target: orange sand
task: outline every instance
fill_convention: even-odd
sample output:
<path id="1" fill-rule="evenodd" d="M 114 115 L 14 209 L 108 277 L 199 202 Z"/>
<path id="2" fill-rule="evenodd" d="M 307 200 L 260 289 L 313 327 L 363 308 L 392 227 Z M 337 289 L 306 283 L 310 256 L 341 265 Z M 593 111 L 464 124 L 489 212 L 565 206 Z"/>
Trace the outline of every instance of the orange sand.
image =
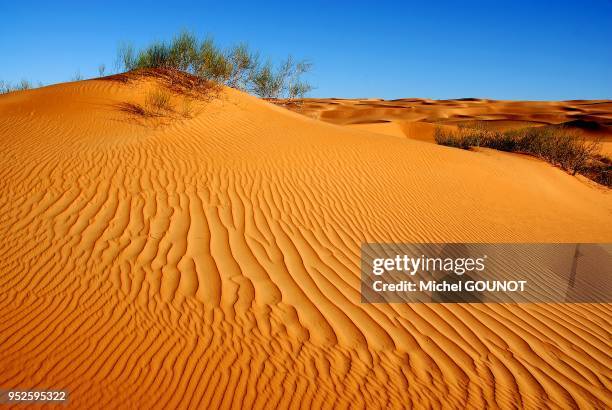
<path id="1" fill-rule="evenodd" d="M 317 121 L 227 88 L 211 103 L 197 103 L 194 118 L 137 118 L 120 107 L 141 102 L 154 81 L 89 80 L 0 96 L 0 387 L 68 388 L 72 408 L 360 408 L 447 407 L 604 408 L 612 406 L 611 305 L 363 305 L 359 293 L 359 248 L 363 241 L 612 242 L 612 197 L 609 190 L 531 158 L 487 150 L 471 152 L 426 143 L 429 124 L 409 125 L 399 108 L 385 108 L 388 133 L 372 133 L 371 119 L 382 119 L 374 106 L 346 113 L 339 109 L 317 110 L 317 116 L 338 124 L 371 123 L 348 127 Z M 468 114 L 488 106 L 492 118 L 512 102 L 433 102 L 413 111 L 413 119 Z M 540 103 L 516 108 L 523 113 L 511 121 L 561 121 L 563 103 Z M 182 96 L 175 95 L 172 102 L 179 107 Z"/>

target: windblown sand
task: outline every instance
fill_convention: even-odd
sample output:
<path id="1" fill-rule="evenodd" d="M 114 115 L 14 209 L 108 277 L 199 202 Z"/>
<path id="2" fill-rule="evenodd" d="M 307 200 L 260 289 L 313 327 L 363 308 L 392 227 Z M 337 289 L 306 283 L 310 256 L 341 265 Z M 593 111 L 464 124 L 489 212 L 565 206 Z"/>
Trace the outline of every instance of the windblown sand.
<path id="1" fill-rule="evenodd" d="M 390 132 L 378 132 L 369 108 L 351 112 L 349 121 L 339 110 L 322 111 L 318 117 L 340 124 L 370 123 L 363 126 L 335 125 L 312 119 L 227 88 L 213 102 L 196 102 L 193 118 L 178 115 L 144 118 L 125 109 L 126 104 L 142 104 L 154 81 L 89 80 L 0 96 L 0 387 L 68 388 L 71 408 L 405 408 L 574 408 L 608 408 L 612 406 L 612 310 L 610 305 L 491 305 L 370 305 L 359 303 L 359 249 L 362 242 L 612 242 L 612 197 L 609 190 L 532 158 L 488 150 L 464 151 L 425 142 L 430 124 L 409 125 L 414 138 L 397 138 L 405 122 L 378 123 Z M 456 103 L 432 103 L 438 115 L 456 113 Z M 525 118 L 501 118 L 505 121 L 546 121 L 524 105 Z M 558 115 L 558 103 L 541 107 L 553 117 Z M 175 94 L 171 103 L 178 108 L 185 97 Z M 464 115 L 470 115 L 472 102 L 465 102 Z M 414 110 L 416 119 L 428 114 Z M 499 105 L 491 102 L 491 116 Z M 596 107 L 598 102 L 575 104 Z"/>

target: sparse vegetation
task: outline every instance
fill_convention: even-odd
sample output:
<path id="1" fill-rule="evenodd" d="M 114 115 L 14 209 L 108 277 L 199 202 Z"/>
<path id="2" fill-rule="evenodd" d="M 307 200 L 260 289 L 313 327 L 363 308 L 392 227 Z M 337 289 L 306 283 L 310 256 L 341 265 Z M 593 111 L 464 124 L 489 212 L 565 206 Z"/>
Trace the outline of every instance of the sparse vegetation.
<path id="1" fill-rule="evenodd" d="M 128 102 L 119 104 L 118 108 L 122 111 L 131 115 L 134 119 L 143 120 L 157 120 L 150 124 L 154 124 L 155 126 L 166 125 L 170 122 L 181 118 L 186 119 L 193 118 L 196 111 L 196 107 L 190 93 L 179 93 L 172 92 L 162 77 L 162 82 L 158 87 L 148 90 L 144 97 L 144 102 Z"/>
<path id="2" fill-rule="evenodd" d="M 582 174 L 597 182 L 610 187 L 611 159 L 599 155 L 602 143 L 598 140 L 588 139 L 562 127 L 530 127 L 522 129 L 502 132 L 488 129 L 483 123 L 477 123 L 469 126 L 461 126 L 457 129 L 437 127 L 434 134 L 435 140 L 438 144 L 465 149 L 469 149 L 473 147 L 485 147 L 510 152 L 517 152 L 531 155 L 545 160 L 574 175 L 578 173 Z"/>
<path id="3" fill-rule="evenodd" d="M 131 71 L 138 70 L 142 73 L 156 76 L 171 90 L 191 94 L 200 98 L 213 95 L 219 84 L 252 93 L 263 98 L 274 98 L 297 99 L 305 97 L 314 87 L 303 78 L 312 68 L 312 64 L 305 60 L 297 60 L 290 56 L 280 63 L 273 63 L 270 59 L 263 62 L 258 53 L 253 51 L 244 43 L 225 48 L 218 46 L 211 37 L 200 39 L 187 31 L 175 36 L 170 42 L 157 41 L 141 49 L 135 49 L 132 45 L 125 43 L 119 46 L 115 67 L 117 71 Z M 33 88 L 31 83 L 24 80 L 16 85 L 0 81 L 0 93 L 5 93 Z M 102 63 L 97 66 L 98 77 L 103 77 L 106 73 L 106 65 Z M 85 79 L 79 70 L 71 77 L 71 81 L 79 81 Z M 111 77 L 116 80 L 128 81 L 132 77 L 119 74 Z M 184 73 L 192 75 L 191 79 L 185 78 Z"/>
<path id="4" fill-rule="evenodd" d="M 193 117 L 193 110 L 194 112 L 192 100 L 188 97 L 184 97 L 182 101 L 181 110 L 181 115 L 185 118 L 189 118 Z"/>
<path id="5" fill-rule="evenodd" d="M 19 91 L 28 90 L 36 87 L 30 82 L 30 81 L 23 79 L 17 84 L 11 84 L 11 83 L 0 80 L 0 94 L 4 94 L 9 93 L 15 91 Z M 42 86 L 42 83 L 37 86 Z"/>
<path id="6" fill-rule="evenodd" d="M 612 187 L 612 159 L 609 158 L 602 155 L 595 155 L 591 160 L 588 165 L 580 173 L 600 184 L 608 187 Z"/>
<path id="7" fill-rule="evenodd" d="M 170 93 L 166 90 L 161 88 L 157 88 L 148 92 L 145 97 L 145 111 L 153 115 L 161 115 L 168 112 L 173 110 L 171 103 L 171 98 Z"/>
<path id="8" fill-rule="evenodd" d="M 269 60 L 262 64 L 258 53 L 253 52 L 243 43 L 224 49 L 215 44 L 212 38 L 198 39 L 192 34 L 184 32 L 174 38 L 170 43 L 156 42 L 140 50 L 136 50 L 130 45 L 125 44 L 119 47 L 117 61 L 118 69 L 128 71 L 139 69 L 159 69 L 189 73 L 202 79 L 246 91 L 265 98 L 302 98 L 313 88 L 303 77 L 313 66 L 305 60 L 296 60 L 290 56 L 283 63 L 275 65 Z"/>

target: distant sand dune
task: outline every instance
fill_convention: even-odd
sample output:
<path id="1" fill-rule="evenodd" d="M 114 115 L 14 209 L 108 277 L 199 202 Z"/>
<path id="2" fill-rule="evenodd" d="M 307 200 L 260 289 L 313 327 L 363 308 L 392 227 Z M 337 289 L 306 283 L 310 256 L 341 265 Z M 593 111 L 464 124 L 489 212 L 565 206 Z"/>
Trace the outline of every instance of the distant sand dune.
<path id="1" fill-rule="evenodd" d="M 612 238 L 612 197 L 608 190 L 534 159 L 487 150 L 471 152 L 426 143 L 432 125 L 394 124 L 393 137 L 364 126 L 345 127 L 310 119 L 228 88 L 210 104 L 197 103 L 194 118 L 140 118 L 120 108 L 126 103 L 141 104 L 153 80 L 128 83 L 93 79 L 0 96 L 0 387 L 69 388 L 71 406 L 77 408 L 299 408 L 438 408 L 442 407 L 611 408 L 611 305 L 366 305 L 359 302 L 359 247 L 363 241 L 414 242 L 610 242 Z M 316 116 L 341 124 L 353 123 L 358 118 L 379 118 L 379 102 L 364 103 L 366 115 L 318 110 Z M 517 121 L 567 120 L 559 106 L 542 102 L 542 113 L 517 115 Z M 450 101 L 445 104 L 470 116 L 477 101 Z M 431 120 L 443 112 L 428 113 L 425 105 L 415 117 Z M 492 115 L 512 105 L 491 104 Z M 397 108 L 390 107 L 386 119 L 394 121 Z M 179 107 L 182 97 L 175 94 L 172 103 Z M 590 110 L 587 103 L 566 103 Z"/>
<path id="2" fill-rule="evenodd" d="M 417 133 L 405 131 L 407 126 L 439 125 L 456 125 L 479 121 L 486 121 L 488 127 L 500 130 L 515 129 L 533 126 L 563 126 L 589 138 L 599 138 L 602 143 L 602 153 L 612 157 L 612 100 L 579 100 L 555 102 L 523 101 L 503 101 L 468 98 L 453 100 L 405 99 L 395 100 L 363 99 L 304 99 L 297 104 L 283 100 L 273 101 L 278 104 L 311 117 L 335 124 L 352 126 L 365 129 L 373 132 L 396 136 L 405 135 L 412 138 L 433 142 L 433 131 L 429 133 L 423 129 Z"/>

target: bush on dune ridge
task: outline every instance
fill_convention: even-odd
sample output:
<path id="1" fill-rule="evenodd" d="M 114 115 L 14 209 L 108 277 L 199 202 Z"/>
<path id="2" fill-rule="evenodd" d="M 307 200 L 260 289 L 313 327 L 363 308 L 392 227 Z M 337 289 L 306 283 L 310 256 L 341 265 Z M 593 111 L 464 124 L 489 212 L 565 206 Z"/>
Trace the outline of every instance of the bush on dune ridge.
<path id="1" fill-rule="evenodd" d="M 15 84 L 11 84 L 11 83 L 0 80 L 0 94 L 4 94 L 16 91 L 28 90 L 36 87 L 30 81 L 23 79 L 19 83 Z M 42 87 L 42 84 L 39 84 L 38 87 Z"/>
<path id="2" fill-rule="evenodd" d="M 437 127 L 434 134 L 435 141 L 439 144 L 464 149 L 469 149 L 473 147 L 486 147 L 502 151 L 524 153 L 540 158 L 574 175 L 579 173 L 605 186 L 611 187 L 610 172 L 612 168 L 612 160 L 599 154 L 602 143 L 598 140 L 589 140 L 565 128 L 539 127 L 530 127 L 516 130 L 502 131 L 489 130 L 484 123 L 480 122 L 469 126 L 460 126 L 456 129 L 445 129 Z"/>
<path id="3" fill-rule="evenodd" d="M 252 51 L 243 43 L 224 49 L 215 44 L 212 38 L 199 39 L 192 34 L 183 32 L 170 42 L 155 42 L 140 50 L 136 50 L 130 45 L 122 45 L 118 51 L 118 68 L 127 71 L 142 69 L 158 69 L 188 73 L 201 79 L 249 92 L 264 98 L 303 98 L 313 87 L 301 78 L 311 69 L 311 64 L 306 61 L 298 61 L 289 56 L 281 65 L 275 65 L 269 60 L 262 64 L 259 54 Z"/>

